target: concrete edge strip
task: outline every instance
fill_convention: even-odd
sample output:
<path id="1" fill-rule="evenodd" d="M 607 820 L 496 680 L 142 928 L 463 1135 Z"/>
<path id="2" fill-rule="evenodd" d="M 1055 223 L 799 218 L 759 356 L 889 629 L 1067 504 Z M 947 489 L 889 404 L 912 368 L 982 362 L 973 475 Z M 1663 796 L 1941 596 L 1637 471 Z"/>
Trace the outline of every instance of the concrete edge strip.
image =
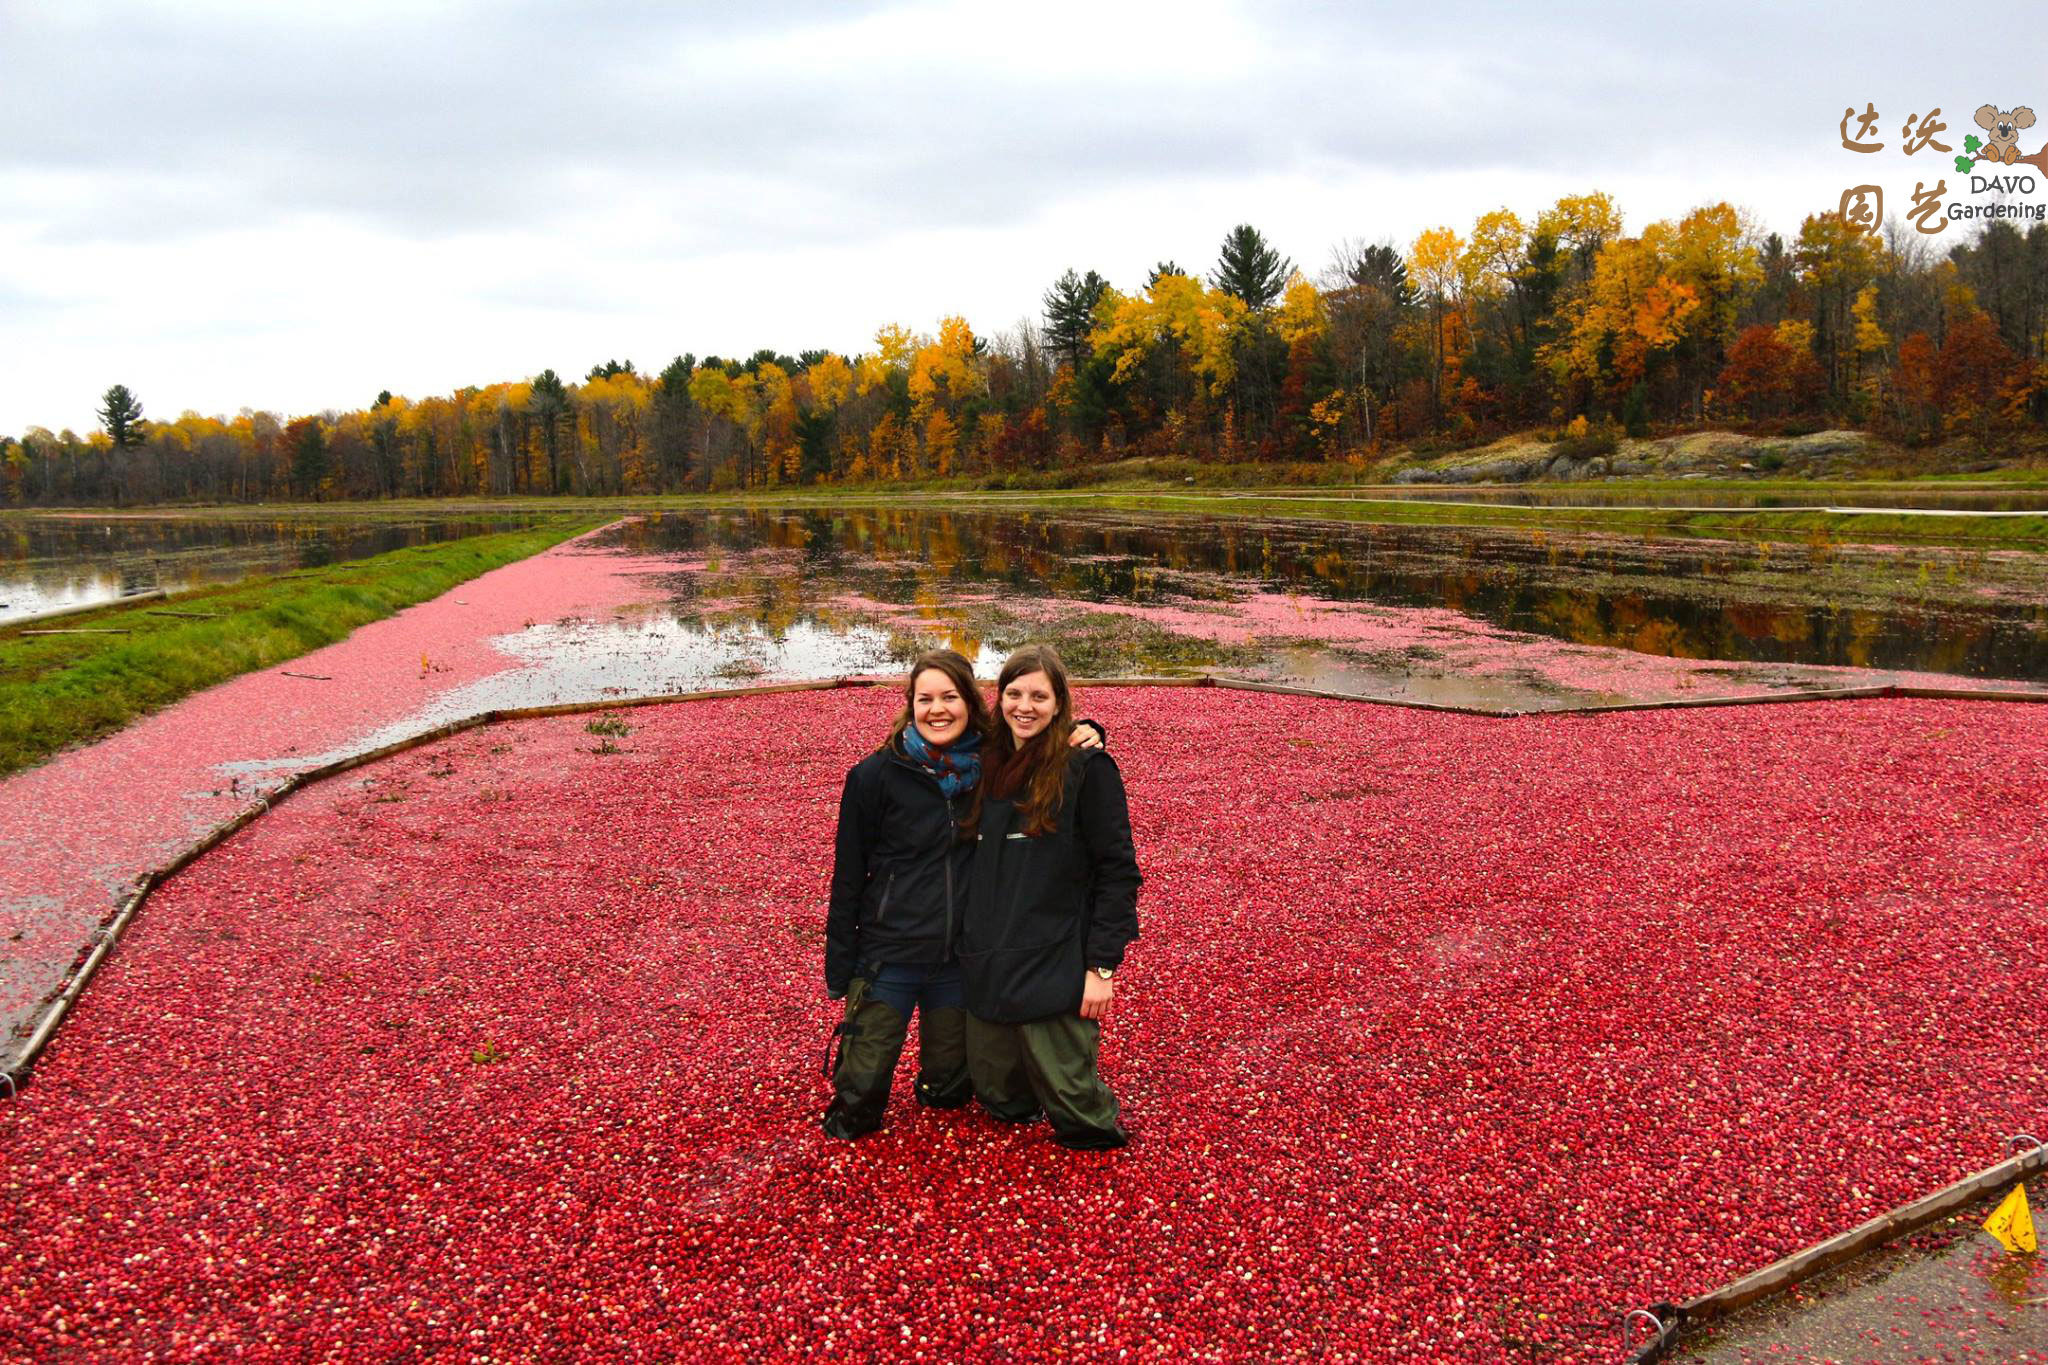
<path id="1" fill-rule="evenodd" d="M 1688 698 L 1627 703 L 1539 708 L 1525 711 L 1476 707 L 1236 679 L 1218 675 L 1204 675 L 1204 684 L 1185 679 L 1180 685 L 1209 685 L 1229 689 L 1368 703 L 1417 710 L 1494 718 L 1546 715 L 1589 715 L 1899 697 L 1929 699 L 2048 703 L 2048 691 L 1952 688 L 1887 684 L 1853 688 L 1821 689 L 1703 698 Z M 1076 680 L 1075 686 L 1117 686 L 1120 680 Z M 1159 685 L 1159 680 L 1146 680 L 1146 685 Z"/>
<path id="2" fill-rule="evenodd" d="M 485 711 L 442 724 L 403 739 L 294 774 L 239 813 L 217 825 L 162 866 L 144 873 L 111 920 L 94 933 L 92 950 L 72 972 L 28 1036 L 16 1061 L 0 1071 L 9 1098 L 25 1087 L 34 1064 L 148 896 L 160 884 L 298 790 L 317 782 L 472 729 L 504 722 L 718 699 L 895 684 L 894 676 L 854 675 L 838 678 Z M 1074 680 L 1078 687 L 1202 687 L 1384 705 L 1407 709 L 1493 718 L 1533 715 L 1571 715 L 1894 697 L 2003 702 L 2048 702 L 2048 693 L 1893 685 L 1726 698 L 1691 699 L 1527 712 L 1501 711 L 1255 681 L 1206 674 L 1189 677 L 1135 677 Z"/>

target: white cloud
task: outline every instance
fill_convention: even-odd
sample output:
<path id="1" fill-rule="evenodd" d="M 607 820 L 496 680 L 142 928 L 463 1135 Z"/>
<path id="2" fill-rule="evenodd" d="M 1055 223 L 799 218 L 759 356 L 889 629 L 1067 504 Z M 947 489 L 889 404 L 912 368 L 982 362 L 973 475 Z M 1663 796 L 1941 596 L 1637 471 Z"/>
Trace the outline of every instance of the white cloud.
<path id="1" fill-rule="evenodd" d="M 862 346 L 884 320 L 926 326 L 956 310 L 987 332 L 1034 312 L 1046 283 L 1070 264 L 1132 284 L 1158 258 L 1206 268 L 1224 230 L 1249 220 L 1310 271 L 1344 238 L 1395 240 L 1505 204 L 1530 217 L 1560 194 L 1598 187 L 1616 194 L 1633 226 L 1726 197 L 1784 232 L 1870 171 L 1881 172 L 1897 208 L 1933 159 L 1855 158 L 1834 145 L 1842 106 L 1875 99 L 1892 126 L 1915 104 L 1943 103 L 1958 140 L 1977 102 L 2041 100 L 2018 43 L 1974 55 L 1968 76 L 1924 63 L 1921 10 L 1698 6 L 1462 6 L 1453 19 L 1412 7 L 1239 4 L 786 4 L 761 12 L 652 3 L 308 7 L 212 1 L 175 7 L 73 2 L 0 7 L 0 82 L 17 114 L 0 133 L 0 433 L 34 424 L 86 426 L 107 383 L 129 383 L 157 415 L 258 406 L 297 412 L 359 405 L 382 386 L 416 394 L 622 356 L 651 368 L 674 354 Z"/>

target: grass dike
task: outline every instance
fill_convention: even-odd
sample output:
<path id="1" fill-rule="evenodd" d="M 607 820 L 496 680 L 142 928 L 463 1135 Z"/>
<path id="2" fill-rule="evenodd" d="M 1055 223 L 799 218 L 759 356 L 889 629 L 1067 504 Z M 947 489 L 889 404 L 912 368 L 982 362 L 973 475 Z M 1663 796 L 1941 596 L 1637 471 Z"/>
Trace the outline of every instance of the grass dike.
<path id="1" fill-rule="evenodd" d="M 1536 432 L 1442 455 L 1404 451 L 1371 464 L 1230 462 L 1159 456 L 1132 457 L 1063 468 L 873 482 L 603 496 L 484 495 L 360 502 L 266 504 L 264 516 L 292 520 L 389 520 L 444 514 L 588 517 L 591 525 L 638 513 L 873 508 L 1032 513 L 1096 510 L 1590 534 L 1679 540 L 1722 539 L 1755 544 L 1913 546 L 2039 552 L 2048 547 L 2048 510 L 1955 510 L 1854 506 L 1869 496 L 2029 495 L 2048 487 L 2048 450 L 2027 449 L 2005 463 L 1976 458 L 1966 449 L 1913 453 L 1858 432 L 1831 431 L 1784 439 L 1707 430 L 1618 444 L 1604 474 L 1587 461 L 1568 478 L 1550 472 L 1569 447 Z M 231 505 L 164 506 L 147 509 L 0 509 L 0 526 L 10 517 L 175 515 L 196 520 L 238 519 L 252 509 Z M 1610 505 L 1472 500 L 1474 494 L 1513 493 L 1613 497 Z M 1782 503 L 1751 508 L 1699 505 L 1729 492 Z"/>
<path id="2" fill-rule="evenodd" d="M 1042 498 L 1043 505 L 1087 506 L 1112 510 L 1231 514 L 1396 525 L 1431 525 L 1593 533 L 1653 538 L 1722 539 L 1755 543 L 1787 543 L 1823 547 L 1836 544 L 1945 546 L 1966 549 L 2040 550 L 2048 544 L 2048 513 L 1986 516 L 1950 515 L 1888 510 L 1850 511 L 1547 506 L 1379 500 L 1369 490 L 1292 495 L 1263 490 L 1239 495 L 1124 492 L 1085 498 Z"/>
<path id="3" fill-rule="evenodd" d="M 0 777 L 33 766 L 66 748 L 113 734 L 139 717 L 242 674 L 288 662 L 497 568 L 536 554 L 601 524 L 598 518 L 576 517 L 525 529 L 403 549 L 327 566 L 293 571 L 62 618 L 55 626 L 69 633 L 36 635 L 33 621 L 0 629 Z"/>
<path id="4" fill-rule="evenodd" d="M 1733 490 L 1798 499 L 1802 507 L 1774 509 L 1632 506 L 1531 505 L 1455 500 L 1465 490 L 1444 488 L 1442 499 L 1430 499 L 1428 488 L 1368 484 L 1295 487 L 1274 485 L 1202 486 L 1135 478 L 1068 488 L 991 489 L 962 481 L 929 480 L 897 485 L 790 486 L 723 493 L 630 495 L 610 498 L 419 500 L 408 511 L 499 515 L 577 513 L 592 516 L 592 524 L 631 514 L 723 511 L 868 509 L 1025 513 L 1080 511 L 1147 512 L 1408 526 L 1435 526 L 1804 545 L 1946 546 L 1959 549 L 2040 551 L 2048 545 L 2048 512 L 1964 513 L 1898 509 L 1835 510 L 1825 503 L 1872 492 L 1952 492 L 1958 485 L 1929 483 L 1804 483 L 1796 481 L 1620 481 L 1574 485 L 1541 484 L 1496 486 L 1527 489 L 1573 487 L 1659 499 Z"/>

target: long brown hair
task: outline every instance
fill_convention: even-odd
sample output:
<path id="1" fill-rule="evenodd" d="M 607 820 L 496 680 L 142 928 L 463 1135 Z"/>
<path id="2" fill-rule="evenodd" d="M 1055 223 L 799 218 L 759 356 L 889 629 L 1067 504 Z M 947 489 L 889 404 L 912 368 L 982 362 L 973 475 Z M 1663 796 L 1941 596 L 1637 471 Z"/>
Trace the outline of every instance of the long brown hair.
<path id="1" fill-rule="evenodd" d="M 914 659 L 904 682 L 904 706 L 894 721 L 884 746 L 891 749 L 899 749 L 901 736 L 914 722 L 913 708 L 918 677 L 925 671 L 938 670 L 953 683 L 968 708 L 968 729 L 987 737 L 995 727 L 992 714 L 974 677 L 972 664 L 958 652 L 949 649 L 924 652 Z"/>
<path id="2" fill-rule="evenodd" d="M 1006 660 L 998 676 L 996 691 L 996 720 L 986 752 L 988 765 L 1006 763 L 1015 755 L 1023 767 L 1018 810 L 1026 835 L 1039 836 L 1053 832 L 1063 800 L 1073 720 L 1072 695 L 1068 675 L 1058 653 L 1048 644 L 1022 646 Z M 1041 671 L 1049 681 L 1057 704 L 1054 718 L 1019 749 L 1008 724 L 1001 716 L 1002 698 L 1009 685 L 1018 678 Z"/>

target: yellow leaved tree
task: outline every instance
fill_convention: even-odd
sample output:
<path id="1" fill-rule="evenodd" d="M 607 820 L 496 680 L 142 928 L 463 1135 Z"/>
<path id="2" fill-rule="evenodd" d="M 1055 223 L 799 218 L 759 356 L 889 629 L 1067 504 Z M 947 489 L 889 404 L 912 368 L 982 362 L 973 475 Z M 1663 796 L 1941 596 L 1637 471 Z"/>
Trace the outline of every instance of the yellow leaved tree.
<path id="1" fill-rule="evenodd" d="M 806 373 L 810 397 L 814 406 L 829 412 L 835 410 L 851 396 L 854 390 L 855 376 L 849 363 L 837 354 L 828 352 L 824 357 L 809 367 Z"/>
<path id="2" fill-rule="evenodd" d="M 1751 252 L 1745 264 L 1720 212 L 1704 210 L 1677 226 L 1665 220 L 1652 224 L 1638 237 L 1615 238 L 1599 249 L 1587 287 L 1565 304 L 1566 335 L 1546 353 L 1561 377 L 1581 380 L 1615 398 L 1643 382 L 1691 335 L 1708 335 L 1732 320 L 1733 283 L 1755 264 Z"/>
<path id="3" fill-rule="evenodd" d="M 864 395 L 887 384 L 891 375 L 907 375 L 912 359 L 921 340 L 901 324 L 892 323 L 881 326 L 875 334 L 876 351 L 861 357 L 856 372 L 856 389 L 859 394 Z"/>
<path id="4" fill-rule="evenodd" d="M 1299 340 L 1320 338 L 1328 328 L 1328 312 L 1321 292 L 1297 271 L 1288 280 L 1274 324 L 1278 335 L 1290 345 Z"/>
<path id="5" fill-rule="evenodd" d="M 1432 416 L 1441 412 L 1447 352 L 1447 321 L 1461 303 L 1465 277 L 1463 262 L 1465 243 L 1450 227 L 1440 226 L 1421 231 L 1410 247 L 1407 265 L 1410 278 L 1429 305 Z"/>
<path id="6" fill-rule="evenodd" d="M 1234 375 L 1232 338 L 1249 313 L 1244 301 L 1186 275 L 1171 272 L 1158 275 L 1142 295 L 1125 296 L 1106 291 L 1098 316 L 1103 317 L 1089 339 L 1098 354 L 1115 354 L 1112 376 L 1117 383 L 1128 383 L 1151 354 L 1164 349 L 1204 383 L 1210 397 L 1221 396 Z"/>
<path id="7" fill-rule="evenodd" d="M 909 362 L 908 388 L 916 414 L 923 418 L 943 401 L 954 404 L 985 391 L 986 385 L 977 361 L 983 348 L 963 317 L 951 316 L 942 319 L 937 339 L 920 338 Z"/>
<path id="8" fill-rule="evenodd" d="M 1853 335 L 1856 364 L 1855 391 L 1860 394 L 1868 412 L 1879 410 L 1884 401 L 1888 351 L 1892 340 L 1878 321 L 1879 299 L 1878 287 L 1873 281 L 1859 292 L 1851 309 L 1854 324 Z"/>

